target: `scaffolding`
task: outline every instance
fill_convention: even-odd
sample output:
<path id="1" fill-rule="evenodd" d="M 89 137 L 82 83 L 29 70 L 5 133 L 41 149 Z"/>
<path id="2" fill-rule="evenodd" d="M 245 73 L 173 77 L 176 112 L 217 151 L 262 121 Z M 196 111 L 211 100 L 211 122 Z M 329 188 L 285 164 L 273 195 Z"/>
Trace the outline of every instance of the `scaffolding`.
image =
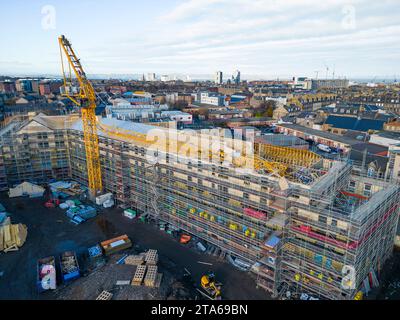
<path id="1" fill-rule="evenodd" d="M 377 274 L 390 254 L 397 225 L 399 187 L 388 182 L 364 175 L 348 162 L 334 160 L 324 164 L 312 154 L 303 154 L 303 159 L 280 164 L 286 168 L 284 175 L 266 170 L 264 166 L 252 171 L 242 171 L 233 166 L 227 166 L 218 149 L 214 154 L 218 161 L 213 162 L 198 153 L 189 157 L 187 153 L 171 152 L 169 148 L 160 150 L 149 144 L 144 133 L 101 125 L 99 146 L 103 184 L 106 192 L 112 192 L 120 207 L 136 209 L 139 214 L 153 220 L 162 222 L 197 237 L 203 241 L 219 248 L 234 259 L 240 259 L 252 266 L 251 271 L 256 275 L 257 285 L 277 297 L 289 290 L 294 295 L 305 293 L 324 299 L 352 299 L 357 290 L 367 290 L 365 279 Z M 29 148 L 33 163 L 38 140 L 44 140 L 53 146 L 53 142 L 63 140 L 65 144 L 67 164 L 62 175 L 58 175 L 54 167 L 57 162 L 51 161 L 51 172 L 43 174 L 40 167 L 33 171 L 44 179 L 68 176 L 69 178 L 87 185 L 86 155 L 82 127 L 75 123 L 52 128 L 45 137 L 41 131 L 25 140 L 23 130 L 28 123 L 22 123 L 11 130 L 14 134 L 1 134 L 2 139 L 9 139 L 2 146 L 19 145 L 19 149 L 13 149 L 12 159 L 18 158 L 20 163 L 25 156 L 23 151 Z M 343 276 L 342 271 L 345 265 L 353 266 L 358 273 L 354 281 L 354 289 L 348 290 L 342 287 Z M 265 148 L 259 161 L 273 162 L 291 155 L 283 149 L 280 155 L 270 155 Z M 3 157 L 7 169 L 6 176 L 14 181 L 12 168 L 17 171 L 20 166 Z M 23 169 L 18 178 L 29 177 L 29 170 Z M 310 167 L 304 167 L 302 161 L 308 161 Z M 168 141 L 170 147 L 179 142 Z"/>
<path id="2" fill-rule="evenodd" d="M 294 203 L 288 212 L 289 217 L 282 254 L 282 269 L 280 273 L 289 290 L 297 297 L 302 293 L 307 293 L 323 299 L 353 299 L 358 291 L 362 291 L 367 295 L 371 286 L 369 278 L 375 278 L 381 267 L 391 253 L 397 226 L 397 217 L 398 207 L 396 202 L 399 196 L 399 191 L 397 187 L 369 177 L 363 177 L 362 184 L 367 182 L 377 187 L 375 193 L 368 197 L 349 191 L 348 187 L 354 178 L 360 182 L 360 177 L 351 175 L 347 168 L 348 174 L 339 177 L 340 171 L 334 176 L 326 177 L 334 181 L 332 191 L 324 196 L 315 190 L 310 190 L 308 195 L 309 203 Z M 345 265 L 355 269 L 355 277 L 347 279 L 344 269 Z"/>

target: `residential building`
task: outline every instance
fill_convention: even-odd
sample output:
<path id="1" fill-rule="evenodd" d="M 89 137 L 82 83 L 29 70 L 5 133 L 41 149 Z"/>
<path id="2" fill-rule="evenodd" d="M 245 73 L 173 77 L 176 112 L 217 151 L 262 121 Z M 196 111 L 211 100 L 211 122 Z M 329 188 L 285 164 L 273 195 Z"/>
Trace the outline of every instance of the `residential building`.
<path id="1" fill-rule="evenodd" d="M 300 107 L 294 104 L 292 105 L 284 105 L 278 104 L 278 105 L 273 111 L 273 119 L 279 120 L 287 116 L 291 116 L 292 117 L 298 115 L 302 110 Z"/>
<path id="2" fill-rule="evenodd" d="M 349 85 L 349 80 L 345 79 L 310 79 L 312 80 L 307 80 L 312 84 L 308 86 L 312 87 L 311 88 L 311 90 L 326 89 L 336 89 L 347 88 Z"/>
<path id="3" fill-rule="evenodd" d="M 39 91 L 40 95 L 50 95 L 52 93 L 50 83 L 48 82 L 41 82 L 39 85 Z"/>
<path id="4" fill-rule="evenodd" d="M 191 114 L 177 110 L 169 110 L 165 111 L 161 111 L 160 116 L 161 114 L 161 118 L 169 118 L 169 119 L 177 122 L 178 123 L 188 124 L 192 124 L 193 118 Z"/>
<path id="5" fill-rule="evenodd" d="M 175 92 L 175 93 L 166 94 L 165 99 L 166 97 L 166 102 L 174 104 L 174 103 L 181 102 L 187 102 L 185 103 L 190 104 L 193 102 L 194 98 L 192 94 L 186 93 Z"/>
<path id="6" fill-rule="evenodd" d="M 146 79 L 146 81 L 156 81 L 156 74 L 154 73 L 148 73 Z"/>
<path id="7" fill-rule="evenodd" d="M 398 217 L 399 186 L 355 171 L 355 167 L 345 161 L 324 161 L 314 153 L 274 146 L 259 146 L 253 162 L 248 157 L 236 158 L 228 165 L 228 154 L 204 152 L 207 157 L 200 157 L 199 148 L 189 157 L 186 150 L 171 150 L 170 146 L 176 145 L 178 133 L 184 138 L 193 137 L 193 133 L 172 131 L 158 127 L 165 135 L 167 144 L 153 145 L 144 139 L 156 127 L 137 123 L 104 118 L 99 120 L 99 140 L 101 168 L 104 191 L 113 193 L 119 206 L 133 209 L 150 220 L 162 221 L 181 231 L 195 236 L 203 242 L 216 246 L 233 262 L 248 265 L 256 277 L 257 285 L 277 297 L 289 291 L 294 297 L 304 293 L 319 299 L 352 300 L 360 289 L 367 293 L 376 284 L 374 280 L 392 252 Z M 87 173 L 82 120 L 70 117 L 48 117 L 40 115 L 27 122 L 14 122 L 0 132 L 0 156 L 5 164 L 7 186 L 23 181 L 44 182 L 50 179 L 71 179 L 87 185 Z M 200 132 L 198 137 L 206 146 L 217 139 L 231 146 L 234 155 L 240 149 L 253 146 L 249 141 L 235 141 L 211 132 Z M 354 269 L 354 277 L 345 277 L 348 266 Z M 157 154 L 156 162 L 149 162 L 148 155 Z"/>
<path id="8" fill-rule="evenodd" d="M 15 82 L 11 81 L 0 81 L 0 92 L 7 93 L 12 93 L 16 92 L 16 89 Z"/>
<path id="9" fill-rule="evenodd" d="M 19 92 L 33 92 L 32 81 L 28 79 L 20 79 L 15 82 L 16 87 L 16 90 Z"/>
<path id="10" fill-rule="evenodd" d="M 219 93 L 207 92 L 201 92 L 200 95 L 200 103 L 205 104 L 217 106 L 224 106 L 225 104 L 225 98 L 227 97 L 217 94 Z"/>
<path id="11" fill-rule="evenodd" d="M 385 120 L 356 117 L 343 116 L 329 115 L 325 121 L 325 125 L 330 129 L 327 130 L 337 134 L 335 130 L 340 129 L 344 129 L 338 131 L 349 130 L 365 132 L 381 131 L 383 128 L 386 121 Z"/>
<path id="12" fill-rule="evenodd" d="M 400 132 L 400 122 L 398 118 L 397 118 L 393 120 L 388 122 L 383 125 L 383 130 L 393 132 Z"/>
<path id="13" fill-rule="evenodd" d="M 387 164 L 386 177 L 388 179 L 392 179 L 395 181 L 400 182 L 400 141 L 399 139 L 398 144 L 395 144 L 389 145 L 388 155 L 389 159 Z"/>

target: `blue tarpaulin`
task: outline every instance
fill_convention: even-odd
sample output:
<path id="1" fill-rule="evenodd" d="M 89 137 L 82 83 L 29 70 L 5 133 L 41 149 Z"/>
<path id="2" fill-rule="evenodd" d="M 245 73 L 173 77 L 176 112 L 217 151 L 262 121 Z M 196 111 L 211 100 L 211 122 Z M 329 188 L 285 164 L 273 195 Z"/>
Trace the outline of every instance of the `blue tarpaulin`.
<path id="1" fill-rule="evenodd" d="M 271 235 L 267 241 L 265 242 L 265 246 L 272 248 L 276 247 L 279 242 L 280 242 L 280 238 L 275 235 Z"/>

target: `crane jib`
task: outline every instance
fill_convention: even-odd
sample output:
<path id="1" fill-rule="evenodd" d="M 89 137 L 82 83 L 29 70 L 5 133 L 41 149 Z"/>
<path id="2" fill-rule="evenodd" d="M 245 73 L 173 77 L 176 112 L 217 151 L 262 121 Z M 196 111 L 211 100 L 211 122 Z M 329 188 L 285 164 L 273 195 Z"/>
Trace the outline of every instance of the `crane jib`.
<path id="1" fill-rule="evenodd" d="M 92 199 L 103 191 L 102 182 L 99 147 L 97 131 L 97 121 L 95 113 L 96 105 L 96 96 L 93 86 L 87 78 L 82 66 L 70 43 L 65 36 L 60 36 L 59 41 L 63 80 L 64 84 L 61 90 L 63 96 L 67 97 L 75 104 L 80 107 L 81 111 L 83 127 L 85 151 L 86 155 L 87 177 L 90 195 Z M 64 65 L 64 56 L 67 61 L 68 73 Z M 78 82 L 79 88 L 76 85 Z"/>

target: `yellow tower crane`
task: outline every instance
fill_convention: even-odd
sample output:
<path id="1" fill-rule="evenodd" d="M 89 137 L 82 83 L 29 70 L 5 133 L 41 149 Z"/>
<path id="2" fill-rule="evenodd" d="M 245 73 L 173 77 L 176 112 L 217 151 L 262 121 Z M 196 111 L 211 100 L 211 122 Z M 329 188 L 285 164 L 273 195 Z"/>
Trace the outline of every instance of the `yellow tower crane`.
<path id="1" fill-rule="evenodd" d="M 58 38 L 59 43 L 62 69 L 64 85 L 61 90 L 63 96 L 67 97 L 81 109 L 81 113 L 83 125 L 84 141 L 86 156 L 89 192 L 92 199 L 103 191 L 102 184 L 99 149 L 96 118 L 95 112 L 96 106 L 96 97 L 94 88 L 87 78 L 86 74 L 69 41 L 63 35 Z M 68 62 L 68 74 L 65 69 L 64 62 L 64 55 Z M 74 86 L 73 77 L 71 68 L 75 76 L 78 87 Z"/>

